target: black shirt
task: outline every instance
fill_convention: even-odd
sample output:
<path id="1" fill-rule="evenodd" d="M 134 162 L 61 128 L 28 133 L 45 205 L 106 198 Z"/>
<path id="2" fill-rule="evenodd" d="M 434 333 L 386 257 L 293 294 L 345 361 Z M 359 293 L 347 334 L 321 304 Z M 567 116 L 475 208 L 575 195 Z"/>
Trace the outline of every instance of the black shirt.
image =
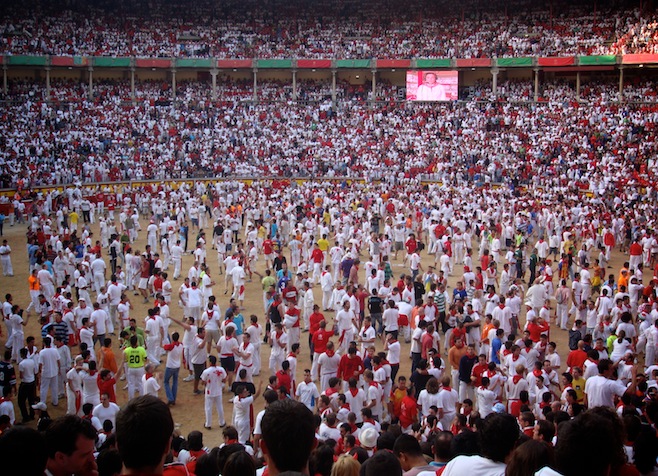
<path id="1" fill-rule="evenodd" d="M 426 388 L 426 385 L 430 378 L 432 378 L 432 375 L 428 373 L 426 374 L 421 373 L 417 370 L 411 375 L 410 380 L 413 385 L 415 392 L 415 398 L 418 399 L 420 392 Z"/>
<path id="2" fill-rule="evenodd" d="M 15 370 L 13 365 L 9 362 L 2 361 L 0 364 L 0 387 L 4 388 L 7 387 L 11 388 L 16 385 L 16 375 Z"/>
<path id="3" fill-rule="evenodd" d="M 383 312 L 383 299 L 378 296 L 370 296 L 368 302 L 368 308 L 371 314 L 382 314 Z"/>

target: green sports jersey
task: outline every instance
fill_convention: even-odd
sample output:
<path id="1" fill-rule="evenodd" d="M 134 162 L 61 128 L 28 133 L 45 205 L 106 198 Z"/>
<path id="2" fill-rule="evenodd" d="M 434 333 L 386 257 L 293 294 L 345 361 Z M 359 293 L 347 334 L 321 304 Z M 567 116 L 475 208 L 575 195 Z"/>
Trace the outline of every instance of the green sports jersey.
<path id="1" fill-rule="evenodd" d="M 147 353 L 144 347 L 139 346 L 135 348 L 129 347 L 124 350 L 124 357 L 125 361 L 130 368 L 137 368 L 144 367 L 147 357 Z"/>

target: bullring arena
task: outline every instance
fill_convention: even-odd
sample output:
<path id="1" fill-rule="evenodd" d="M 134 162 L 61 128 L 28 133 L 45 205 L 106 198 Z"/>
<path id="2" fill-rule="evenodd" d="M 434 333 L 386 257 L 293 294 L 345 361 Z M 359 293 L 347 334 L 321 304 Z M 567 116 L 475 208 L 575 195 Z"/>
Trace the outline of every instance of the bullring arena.
<path id="1" fill-rule="evenodd" d="M 2 333 L 0 454 L 16 456 L 27 440 L 34 449 L 34 474 L 184 474 L 372 474 L 656 474 L 658 234 L 656 224 L 658 19 L 653 2 L 480 2 L 310 2 L 202 1 L 178 0 L 167 2 L 30 2 L 9 6 L 0 16 L 0 236 Z M 155 465 L 126 451 L 130 410 L 146 393 L 162 401 L 158 423 L 171 421 L 173 432 Z M 61 432 L 90 441 L 88 454 L 75 464 L 55 455 L 70 454 L 58 437 L 63 420 L 79 429 Z M 300 463 L 284 463 L 272 448 L 274 428 L 286 428 L 285 414 L 299 428 L 279 434 Z M 302 430 L 312 428 L 319 446 L 303 450 Z M 268 421 L 266 403 L 293 407 Z M 154 428 L 147 423 L 141 438 L 155 441 Z M 33 474 L 18 465 L 11 474 Z"/>

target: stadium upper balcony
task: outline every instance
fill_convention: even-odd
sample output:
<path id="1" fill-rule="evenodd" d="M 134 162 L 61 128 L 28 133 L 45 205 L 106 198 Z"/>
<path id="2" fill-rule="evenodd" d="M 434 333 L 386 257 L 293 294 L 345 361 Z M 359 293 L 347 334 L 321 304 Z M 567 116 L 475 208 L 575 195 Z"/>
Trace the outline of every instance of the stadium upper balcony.
<path id="1" fill-rule="evenodd" d="M 15 3 L 4 10 L 0 19 L 0 55 L 17 55 L 85 57 L 199 58 L 236 59 L 343 59 L 490 58 L 609 55 L 614 54 L 653 53 L 657 52 L 656 18 L 653 13 L 630 7 L 620 7 L 614 1 L 555 1 L 509 0 L 502 2 L 487 2 L 483 0 L 463 0 L 459 2 L 423 0 L 362 2 L 355 0 L 273 0 L 269 2 L 254 0 L 229 0 L 218 2 L 208 0 L 136 1 L 29 0 Z"/>

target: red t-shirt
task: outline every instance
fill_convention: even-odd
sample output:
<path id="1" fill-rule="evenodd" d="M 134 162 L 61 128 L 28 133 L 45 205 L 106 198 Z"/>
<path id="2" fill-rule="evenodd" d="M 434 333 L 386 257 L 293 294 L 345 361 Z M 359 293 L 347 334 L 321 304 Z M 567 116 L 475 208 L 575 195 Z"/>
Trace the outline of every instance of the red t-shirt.
<path id="1" fill-rule="evenodd" d="M 273 242 L 270 240 L 268 239 L 263 241 L 263 253 L 267 255 L 272 254 L 273 252 Z"/>
<path id="2" fill-rule="evenodd" d="M 318 248 L 314 248 L 311 255 L 311 260 L 315 263 L 322 263 L 324 259 L 324 255 L 322 251 Z"/>
<path id="3" fill-rule="evenodd" d="M 361 357 L 356 355 L 351 359 L 347 353 L 340 358 L 338 369 L 337 376 L 342 379 L 346 381 L 355 376 L 356 371 L 359 375 L 363 370 L 363 363 Z"/>
<path id="4" fill-rule="evenodd" d="M 318 312 L 313 312 L 309 317 L 309 332 L 310 332 L 312 336 L 317 331 L 320 329 L 319 325 L 322 320 L 324 320 L 324 316 L 322 313 Z"/>
<path id="5" fill-rule="evenodd" d="M 116 383 L 116 379 L 111 378 L 105 381 L 101 379 L 100 372 L 97 378 L 97 385 L 99 389 L 99 394 L 101 395 L 107 393 L 109 397 L 110 402 L 116 403 L 116 397 L 114 387 Z"/>
<path id="6" fill-rule="evenodd" d="M 415 399 L 407 394 L 402 400 L 400 407 L 400 413 L 399 418 L 401 426 L 406 428 L 414 422 L 414 416 L 416 416 L 418 411 L 417 407 L 417 403 Z"/>
<path id="7" fill-rule="evenodd" d="M 277 380 L 278 380 L 277 384 L 279 387 L 282 386 L 285 388 L 287 393 L 290 394 L 292 385 L 292 383 L 290 375 L 284 372 L 282 371 L 284 370 L 279 370 L 276 374 Z"/>
<path id="8" fill-rule="evenodd" d="M 476 377 L 476 379 L 474 385 L 476 387 L 480 387 L 482 384 L 482 377 L 484 374 L 488 369 L 488 363 L 482 364 L 477 363 L 473 368 L 472 371 L 472 375 Z"/>
<path id="9" fill-rule="evenodd" d="M 585 351 L 578 349 L 572 351 L 568 354 L 567 361 L 567 366 L 571 368 L 575 367 L 579 367 L 582 369 L 585 361 L 587 360 L 587 354 Z"/>
<path id="10" fill-rule="evenodd" d="M 320 354 L 326 352 L 326 347 L 329 340 L 334 335 L 333 331 L 323 330 L 320 329 L 314 333 L 312 338 L 312 342 L 314 347 L 314 352 Z"/>
<path id="11" fill-rule="evenodd" d="M 405 247 L 408 253 L 410 254 L 416 251 L 417 247 L 417 243 L 415 239 L 410 238 L 405 242 Z"/>

